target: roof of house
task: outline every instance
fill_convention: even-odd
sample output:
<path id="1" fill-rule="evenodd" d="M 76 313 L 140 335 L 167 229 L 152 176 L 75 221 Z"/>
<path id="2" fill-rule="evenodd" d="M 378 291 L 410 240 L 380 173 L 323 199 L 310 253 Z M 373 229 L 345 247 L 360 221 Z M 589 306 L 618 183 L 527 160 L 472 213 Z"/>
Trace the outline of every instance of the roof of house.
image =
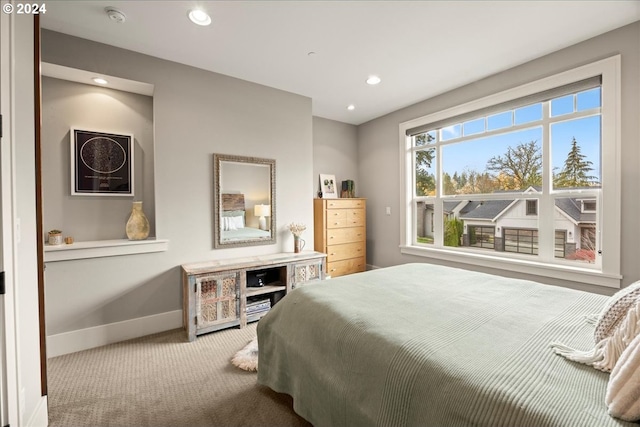
<path id="1" fill-rule="evenodd" d="M 460 212 L 460 219 L 477 219 L 492 220 L 505 210 L 515 200 L 503 200 L 473 201 L 468 203 Z M 588 213 L 582 212 L 580 199 L 570 198 L 556 198 L 555 205 L 568 216 L 576 222 L 588 222 L 593 223 L 596 219 L 596 214 L 592 212 Z"/>
<path id="2" fill-rule="evenodd" d="M 489 200 L 480 202 L 477 201 L 469 203 L 460 213 L 460 219 L 493 219 L 509 206 L 515 200 Z M 472 204 L 475 206 L 468 206 Z"/>
<path id="3" fill-rule="evenodd" d="M 494 220 L 517 199 L 508 199 L 505 200 L 467 201 L 443 201 L 443 208 L 445 213 L 452 213 L 461 203 L 465 204 L 459 212 L 460 219 Z M 588 223 L 594 223 L 596 219 L 596 214 L 592 212 L 588 213 L 582 212 L 580 199 L 570 198 L 556 198 L 555 203 L 556 207 L 577 223 L 587 222 Z"/>
<path id="4" fill-rule="evenodd" d="M 443 204 L 443 209 L 445 213 L 450 213 L 462 202 L 458 201 L 444 201 Z"/>
<path id="5" fill-rule="evenodd" d="M 586 213 L 582 212 L 580 199 L 568 198 L 555 198 L 555 205 L 570 217 L 577 222 L 595 222 L 596 218 L 595 212 Z"/>

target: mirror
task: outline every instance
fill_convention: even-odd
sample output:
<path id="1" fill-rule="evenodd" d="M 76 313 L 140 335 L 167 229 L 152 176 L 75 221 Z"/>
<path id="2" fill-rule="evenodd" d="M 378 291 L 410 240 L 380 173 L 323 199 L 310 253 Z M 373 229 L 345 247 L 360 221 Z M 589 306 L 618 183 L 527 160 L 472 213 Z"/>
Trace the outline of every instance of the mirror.
<path id="1" fill-rule="evenodd" d="M 275 220 L 275 160 L 249 157 L 214 154 L 214 247 L 219 248 L 271 244 L 276 243 Z"/>

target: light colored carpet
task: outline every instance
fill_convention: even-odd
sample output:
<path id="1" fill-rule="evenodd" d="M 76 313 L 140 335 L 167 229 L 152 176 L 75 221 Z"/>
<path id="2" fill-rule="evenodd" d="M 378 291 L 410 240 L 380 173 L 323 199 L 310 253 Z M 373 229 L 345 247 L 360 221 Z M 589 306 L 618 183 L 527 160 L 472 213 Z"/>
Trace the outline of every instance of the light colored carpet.
<path id="1" fill-rule="evenodd" d="M 256 384 L 257 374 L 241 370 L 231 365 L 230 360 L 238 350 L 243 348 L 255 337 L 257 322 L 243 329 L 233 328 L 200 336 L 192 343 L 187 342 L 184 330 L 176 330 L 49 359 L 48 364 L 48 379 L 49 425 L 54 427 L 85 426 L 310 426 L 307 422 L 293 412 L 291 398 Z"/>

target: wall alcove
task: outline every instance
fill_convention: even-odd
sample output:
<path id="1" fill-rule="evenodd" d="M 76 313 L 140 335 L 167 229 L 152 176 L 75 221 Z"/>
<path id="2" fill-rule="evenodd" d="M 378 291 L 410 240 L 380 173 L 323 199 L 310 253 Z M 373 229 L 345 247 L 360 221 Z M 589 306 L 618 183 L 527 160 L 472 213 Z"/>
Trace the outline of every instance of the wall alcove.
<path id="1" fill-rule="evenodd" d="M 44 244 L 44 261 L 49 262 L 119 255 L 165 251 L 169 245 L 167 240 L 158 239 L 156 233 L 154 159 L 153 85 L 48 63 L 42 63 L 42 149 L 43 227 L 45 231 L 53 229 L 62 230 L 64 236 L 72 237 L 74 243 L 55 246 Z M 132 184 L 131 188 L 133 195 L 72 195 L 72 164 L 74 157 L 72 127 L 90 131 L 133 135 L 131 146 Z M 130 241 L 126 238 L 125 227 L 133 201 L 142 201 L 144 211 L 150 223 L 149 239 L 141 241 Z M 106 85 L 93 82 L 96 77 L 108 81 Z"/>

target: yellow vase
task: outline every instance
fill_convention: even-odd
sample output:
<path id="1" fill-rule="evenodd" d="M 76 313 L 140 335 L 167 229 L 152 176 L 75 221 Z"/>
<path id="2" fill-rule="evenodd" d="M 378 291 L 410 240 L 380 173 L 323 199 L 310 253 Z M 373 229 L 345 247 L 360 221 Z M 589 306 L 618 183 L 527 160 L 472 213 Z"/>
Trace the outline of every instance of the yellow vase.
<path id="1" fill-rule="evenodd" d="M 148 220 L 142 209 L 142 201 L 137 201 L 133 202 L 132 211 L 126 225 L 126 234 L 129 240 L 143 240 L 148 237 L 150 229 Z"/>

